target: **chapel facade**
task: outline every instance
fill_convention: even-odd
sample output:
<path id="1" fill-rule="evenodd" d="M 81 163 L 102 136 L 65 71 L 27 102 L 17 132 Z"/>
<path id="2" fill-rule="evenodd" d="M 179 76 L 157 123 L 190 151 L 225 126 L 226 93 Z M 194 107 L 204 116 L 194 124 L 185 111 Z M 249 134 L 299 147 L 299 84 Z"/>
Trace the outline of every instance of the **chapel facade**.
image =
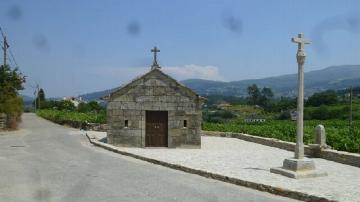
<path id="1" fill-rule="evenodd" d="M 190 89 L 184 86 L 163 72 L 157 62 L 156 53 L 160 51 L 155 47 L 152 51 L 154 54 L 154 61 L 150 71 L 110 94 L 107 107 L 107 118 L 108 124 L 107 139 L 108 143 L 115 145 L 131 147 L 162 147 L 177 148 L 179 147 L 200 148 L 201 142 L 202 103 L 206 100 Z"/>

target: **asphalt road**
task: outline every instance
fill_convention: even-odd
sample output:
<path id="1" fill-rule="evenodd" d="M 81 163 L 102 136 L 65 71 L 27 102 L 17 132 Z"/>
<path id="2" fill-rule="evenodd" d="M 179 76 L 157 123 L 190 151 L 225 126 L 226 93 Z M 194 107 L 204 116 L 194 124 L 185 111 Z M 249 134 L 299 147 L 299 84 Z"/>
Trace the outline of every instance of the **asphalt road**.
<path id="1" fill-rule="evenodd" d="M 15 132 L 0 132 L 0 202 L 25 201 L 55 201 L 74 202 L 82 201 L 86 202 L 125 201 L 293 201 L 293 200 L 246 188 L 163 167 L 120 155 L 91 145 L 81 131 L 61 126 L 37 117 L 33 114 L 24 114 L 20 130 Z"/>

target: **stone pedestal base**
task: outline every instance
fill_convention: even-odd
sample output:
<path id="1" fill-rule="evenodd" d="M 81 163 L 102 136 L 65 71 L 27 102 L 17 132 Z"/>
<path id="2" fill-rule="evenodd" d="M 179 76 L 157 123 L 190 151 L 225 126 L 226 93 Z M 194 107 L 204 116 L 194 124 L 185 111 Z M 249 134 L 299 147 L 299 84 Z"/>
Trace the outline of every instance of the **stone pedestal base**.
<path id="1" fill-rule="evenodd" d="M 283 163 L 283 167 L 277 168 L 272 168 L 271 167 L 270 172 L 283 175 L 288 177 L 297 179 L 304 178 L 310 178 L 323 176 L 327 176 L 326 172 L 317 171 L 315 168 L 314 160 L 313 162 L 311 159 L 305 158 L 301 159 L 289 158 L 290 159 L 285 159 Z"/>

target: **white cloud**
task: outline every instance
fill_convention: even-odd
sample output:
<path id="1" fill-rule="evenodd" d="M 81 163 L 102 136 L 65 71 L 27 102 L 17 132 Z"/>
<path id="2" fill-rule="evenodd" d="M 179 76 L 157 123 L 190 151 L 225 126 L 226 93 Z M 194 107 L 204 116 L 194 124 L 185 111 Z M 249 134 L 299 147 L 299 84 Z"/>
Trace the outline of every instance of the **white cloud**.
<path id="1" fill-rule="evenodd" d="M 180 66 L 173 66 L 163 67 L 163 71 L 178 80 L 191 79 L 195 78 L 199 79 L 214 80 L 224 80 L 223 76 L 219 73 L 219 68 L 215 66 L 212 66 L 208 65 L 204 66 L 192 64 L 188 65 Z"/>
<path id="2" fill-rule="evenodd" d="M 219 68 L 215 66 L 207 65 L 203 66 L 201 65 L 189 64 L 191 65 L 175 66 L 166 66 L 161 69 L 163 71 L 167 74 L 178 80 L 191 79 L 219 80 L 223 81 L 224 80 L 223 76 L 219 72 Z M 115 77 L 117 81 L 127 82 L 135 78 L 144 74 L 149 71 L 151 67 L 135 67 L 131 68 L 127 67 L 122 68 L 104 68 L 101 74 L 102 74 L 109 79 L 115 79 Z"/>
<path id="3" fill-rule="evenodd" d="M 81 94 L 78 92 L 85 93 L 92 92 L 121 86 L 144 74 L 149 71 L 150 71 L 151 67 L 104 67 L 100 68 L 89 68 L 85 73 L 77 74 L 73 76 L 72 82 L 64 83 L 61 84 L 63 89 L 66 84 L 66 89 L 72 89 L 65 92 L 58 95 L 72 95 Z M 166 66 L 161 69 L 163 72 L 171 76 L 175 79 L 179 81 L 186 79 L 195 79 L 220 80 L 225 80 L 219 72 L 219 68 L 215 66 L 207 65 L 204 66 L 191 64 L 192 65 L 174 66 Z M 76 88 L 73 88 L 75 84 Z"/>

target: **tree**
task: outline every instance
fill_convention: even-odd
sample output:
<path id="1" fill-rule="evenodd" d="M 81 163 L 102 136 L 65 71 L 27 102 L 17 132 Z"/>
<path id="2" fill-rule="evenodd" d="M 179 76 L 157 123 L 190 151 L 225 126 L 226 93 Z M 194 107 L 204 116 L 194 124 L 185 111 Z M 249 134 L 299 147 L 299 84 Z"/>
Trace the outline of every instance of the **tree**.
<path id="1" fill-rule="evenodd" d="M 84 113 L 87 112 L 91 111 L 91 107 L 86 103 L 85 102 L 81 102 L 77 107 L 77 111 L 80 112 Z"/>
<path id="2" fill-rule="evenodd" d="M 276 111 L 280 111 L 289 110 L 296 108 L 297 104 L 297 98 L 293 98 L 285 97 L 281 96 L 280 98 L 281 99 L 277 101 L 276 106 Z"/>
<path id="3" fill-rule="evenodd" d="M 38 92 L 36 100 L 36 108 L 39 109 L 44 107 L 45 105 L 45 101 L 46 101 L 45 97 L 45 93 L 43 89 L 41 87 L 40 90 Z"/>
<path id="4" fill-rule="evenodd" d="M 268 100 L 272 99 L 274 95 L 271 89 L 271 88 L 264 87 L 261 92 L 262 96 L 263 97 Z"/>
<path id="5" fill-rule="evenodd" d="M 248 104 L 254 105 L 258 105 L 262 107 L 267 111 L 274 111 L 275 109 L 275 104 L 272 100 L 274 96 L 273 92 L 272 92 L 271 88 L 265 87 L 260 90 L 255 83 L 247 88 L 248 94 Z"/>
<path id="6" fill-rule="evenodd" d="M 95 101 L 90 101 L 88 104 L 90 108 L 91 111 L 93 111 L 97 112 L 101 110 L 103 108 Z"/>
<path id="7" fill-rule="evenodd" d="M 61 100 L 63 101 L 59 101 L 58 104 L 57 109 L 59 110 L 74 111 L 76 108 L 72 102 L 68 100 Z"/>
<path id="8" fill-rule="evenodd" d="M 273 111 L 274 109 L 274 103 L 271 102 L 272 99 L 274 95 L 271 89 L 271 88 L 264 87 L 261 91 L 261 96 L 260 100 L 258 104 L 263 107 L 266 111 Z"/>
<path id="9" fill-rule="evenodd" d="M 38 93 L 38 99 L 41 101 L 45 101 L 45 93 L 43 89 L 41 87 Z"/>
<path id="10" fill-rule="evenodd" d="M 261 94 L 259 89 L 256 84 L 252 84 L 254 85 L 248 86 L 247 90 L 248 94 L 248 103 L 252 105 L 260 104 L 259 103 L 259 102 L 261 98 Z"/>
<path id="11" fill-rule="evenodd" d="M 315 107 L 323 105 L 330 105 L 338 103 L 338 98 L 336 92 L 332 90 L 328 90 L 328 91 L 321 92 L 319 93 L 315 93 L 311 96 L 309 98 L 306 102 L 306 105 L 309 106 L 315 106 Z"/>
<path id="12" fill-rule="evenodd" d="M 85 103 L 83 102 L 78 105 L 77 110 L 79 112 L 100 112 L 100 111 L 105 109 L 101 106 L 95 101 L 90 101 L 89 103 Z"/>
<path id="13" fill-rule="evenodd" d="M 0 68 L 0 100 L 4 100 L 6 98 L 12 97 L 16 97 L 17 95 L 17 91 L 19 90 L 23 90 L 23 84 L 25 81 L 25 76 L 22 75 L 17 68 L 11 70 L 9 66 L 7 65 L 1 65 Z"/>
<path id="14" fill-rule="evenodd" d="M 17 123 L 20 119 L 21 114 L 23 109 L 23 103 L 22 98 L 18 96 L 18 90 L 23 90 L 23 83 L 25 82 L 25 78 L 17 68 L 12 70 L 8 65 L 1 65 L 0 68 L 0 112 L 7 114 L 8 118 L 7 127 L 16 128 Z"/>
<path id="15" fill-rule="evenodd" d="M 324 105 L 321 105 L 321 106 L 315 109 L 311 114 L 311 118 L 314 119 L 321 120 L 325 120 L 331 118 L 330 116 L 330 112 L 328 107 Z"/>

